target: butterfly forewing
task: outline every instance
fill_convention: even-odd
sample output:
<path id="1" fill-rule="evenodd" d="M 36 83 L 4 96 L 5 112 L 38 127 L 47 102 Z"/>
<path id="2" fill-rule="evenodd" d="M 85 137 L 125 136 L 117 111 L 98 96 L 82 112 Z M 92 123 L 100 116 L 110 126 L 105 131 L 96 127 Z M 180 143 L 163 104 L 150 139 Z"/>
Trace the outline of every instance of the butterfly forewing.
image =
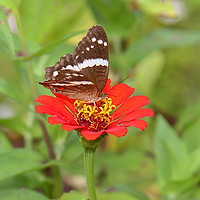
<path id="1" fill-rule="evenodd" d="M 107 36 L 102 26 L 96 25 L 98 26 L 93 26 L 88 32 L 86 36 L 79 42 L 73 54 L 73 58 L 75 61 L 77 65 L 86 76 L 93 82 L 94 82 L 100 92 L 102 91 L 106 83 L 108 76 L 109 68 L 108 45 L 108 41 Z"/>
<path id="2" fill-rule="evenodd" d="M 63 94 L 71 98 L 75 99 L 86 100 L 92 102 L 97 100 L 99 95 L 103 89 L 106 83 L 108 76 L 109 65 L 108 60 L 108 43 L 106 34 L 102 26 L 97 25 L 92 27 L 88 32 L 86 36 L 79 42 L 73 54 L 74 55 L 68 54 L 60 58 L 59 62 L 52 66 L 45 69 L 45 82 L 38 82 L 45 87 L 51 89 L 54 93 L 58 93 Z"/>

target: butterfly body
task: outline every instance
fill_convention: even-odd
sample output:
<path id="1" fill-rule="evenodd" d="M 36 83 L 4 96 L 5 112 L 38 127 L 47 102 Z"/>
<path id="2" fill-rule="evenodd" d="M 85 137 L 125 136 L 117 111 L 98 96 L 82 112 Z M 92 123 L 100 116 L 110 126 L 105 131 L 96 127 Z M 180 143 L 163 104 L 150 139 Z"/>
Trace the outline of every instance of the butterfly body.
<path id="1" fill-rule="evenodd" d="M 106 34 L 102 26 L 96 25 L 89 29 L 87 34 L 78 44 L 73 54 L 67 54 L 61 58 L 56 64 L 51 67 L 47 67 L 45 70 L 45 82 L 38 82 L 45 87 L 50 89 L 55 93 L 59 93 L 67 96 L 70 98 L 75 99 L 84 100 L 88 102 L 95 102 L 104 97 L 101 93 L 105 86 L 108 76 L 109 69 L 108 46 L 108 42 Z"/>

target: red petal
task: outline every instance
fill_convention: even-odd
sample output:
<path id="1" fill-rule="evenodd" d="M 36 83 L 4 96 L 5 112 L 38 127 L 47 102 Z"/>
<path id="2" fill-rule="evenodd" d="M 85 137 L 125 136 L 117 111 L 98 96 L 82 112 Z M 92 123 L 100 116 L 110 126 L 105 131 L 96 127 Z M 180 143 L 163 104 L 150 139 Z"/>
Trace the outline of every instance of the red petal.
<path id="1" fill-rule="evenodd" d="M 48 119 L 48 123 L 51 123 L 53 125 L 58 124 L 62 124 L 68 122 L 66 120 L 56 116 L 50 116 Z M 75 120 L 74 123 L 74 125 L 76 125 Z M 69 121 L 72 123 L 73 121 Z"/>
<path id="2" fill-rule="evenodd" d="M 42 95 L 38 97 L 35 101 L 40 103 L 43 104 L 45 104 L 43 105 L 50 108 L 48 109 L 55 110 L 57 112 L 64 114 L 62 115 L 67 115 L 73 119 L 74 117 L 74 115 L 67 109 L 65 105 L 61 100 L 61 99 L 50 96 L 44 95 Z M 52 114 L 50 115 L 54 115 L 56 114 Z M 46 112 L 45 114 L 47 114 Z"/>
<path id="3" fill-rule="evenodd" d="M 116 121 L 111 124 L 118 124 L 122 122 L 128 121 L 132 121 L 132 120 L 145 117 L 149 116 L 153 117 L 154 115 L 153 109 L 152 111 L 150 108 L 142 108 L 144 109 L 139 109 L 123 116 L 123 117 Z"/>
<path id="4" fill-rule="evenodd" d="M 132 120 L 134 121 L 124 122 L 120 125 L 122 126 L 129 127 L 136 127 L 142 130 L 143 132 L 145 128 L 147 128 L 148 125 L 146 121 L 142 120 Z"/>
<path id="5" fill-rule="evenodd" d="M 108 93 L 108 97 L 112 98 L 112 104 L 116 105 L 117 106 L 118 106 L 129 97 L 133 94 L 134 90 L 134 88 L 132 88 L 127 85 L 123 83 L 120 83 L 116 85 L 112 87 L 112 88 Z"/>
<path id="6" fill-rule="evenodd" d="M 133 97 L 132 97 L 123 102 L 123 104 L 117 109 L 116 110 L 112 115 L 113 116 L 113 120 L 114 120 L 124 115 L 134 111 L 148 104 L 149 103 L 150 103 L 149 99 L 145 96 L 135 96 Z"/>
<path id="7" fill-rule="evenodd" d="M 103 90 L 102 91 L 103 94 L 107 94 L 108 90 L 109 92 L 111 88 L 111 80 L 109 79 L 108 78 L 105 86 Z"/>
<path id="8" fill-rule="evenodd" d="M 126 135 L 127 133 L 127 128 L 124 126 L 111 126 L 113 127 L 109 127 L 106 131 L 108 134 L 112 134 L 116 136 L 117 137 L 121 137 Z"/>
<path id="9" fill-rule="evenodd" d="M 55 108 L 44 105 L 39 105 L 36 107 L 37 113 L 41 113 L 49 115 L 57 116 L 62 119 L 67 121 L 64 122 L 70 122 L 68 121 L 73 122 L 74 120 L 74 116 L 73 118 L 60 110 L 55 109 Z"/>
<path id="10" fill-rule="evenodd" d="M 84 127 L 76 125 L 67 124 L 63 124 L 62 126 L 62 130 L 67 130 L 69 132 L 75 129 L 81 128 L 85 128 Z"/>
<path id="11" fill-rule="evenodd" d="M 68 107 L 69 110 L 72 111 L 73 114 L 76 114 L 77 112 L 74 105 L 75 99 L 71 99 L 69 98 L 65 95 L 55 93 L 51 92 L 59 99 L 60 99 L 65 106 Z"/>
<path id="12" fill-rule="evenodd" d="M 88 129 L 85 129 L 81 130 L 81 135 L 87 140 L 95 140 L 105 132 L 105 130 L 102 130 L 98 132 L 93 132 L 88 130 Z"/>

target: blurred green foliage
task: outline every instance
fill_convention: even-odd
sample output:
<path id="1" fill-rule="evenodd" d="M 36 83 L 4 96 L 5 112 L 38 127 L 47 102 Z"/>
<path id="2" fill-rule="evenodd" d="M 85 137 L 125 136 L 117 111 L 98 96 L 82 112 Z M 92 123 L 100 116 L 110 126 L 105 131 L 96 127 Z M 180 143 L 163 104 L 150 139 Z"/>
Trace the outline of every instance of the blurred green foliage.
<path id="1" fill-rule="evenodd" d="M 62 55 L 73 52 L 76 44 L 83 36 L 89 28 L 96 24 L 101 24 L 105 29 L 109 38 L 110 60 L 110 74 L 113 84 L 117 83 L 129 74 L 134 75 L 125 82 L 132 87 L 136 87 L 136 94 L 144 94 L 150 98 L 152 107 L 156 114 L 155 119 L 148 119 L 149 127 L 143 134 L 131 127 L 126 137 L 118 139 L 109 136 L 98 150 L 95 163 L 95 178 L 99 200 L 121 199 L 126 200 L 146 200 L 150 199 L 167 200 L 183 200 L 200 199 L 200 176 L 199 172 L 200 166 L 200 85 L 199 48 L 200 40 L 199 9 L 200 1 L 168 0 L 164 1 L 152 0 L 44 0 L 0 0 L 0 57 L 1 64 L 0 89 L 0 200 L 24 199 L 43 200 L 55 198 L 60 189 L 56 185 L 60 169 L 62 175 L 64 194 L 60 195 L 60 200 L 87 199 L 82 156 L 82 149 L 75 132 L 68 133 L 61 130 L 60 125 L 52 126 L 46 123 L 47 116 L 40 116 L 39 121 L 36 113 L 34 100 L 41 94 L 50 94 L 50 92 L 36 83 L 44 80 L 45 67 L 53 65 Z M 44 128 L 49 133 L 55 153 L 55 159 L 50 159 L 43 135 Z M 78 191 L 68 193 L 71 189 Z"/>

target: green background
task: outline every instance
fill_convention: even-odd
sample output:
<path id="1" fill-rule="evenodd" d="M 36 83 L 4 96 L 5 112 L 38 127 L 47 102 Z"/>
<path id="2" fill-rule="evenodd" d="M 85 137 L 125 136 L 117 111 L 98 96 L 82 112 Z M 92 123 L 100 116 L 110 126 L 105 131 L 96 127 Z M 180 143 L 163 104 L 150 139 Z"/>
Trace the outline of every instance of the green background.
<path id="1" fill-rule="evenodd" d="M 147 95 L 151 102 L 150 106 L 155 112 L 155 117 L 146 119 L 149 125 L 147 129 L 143 132 L 135 128 L 129 128 L 128 134 L 124 138 L 107 137 L 96 153 L 95 164 L 95 180 L 98 199 L 103 200 L 195 200 L 200 199 L 200 99 L 200 22 L 200 1 L 167 0 L 163 1 L 155 0 L 75 0 L 0 0 L 0 199 L 5 200 L 19 199 L 24 200 L 30 199 L 44 200 L 48 199 L 73 200 L 87 200 L 87 192 L 84 173 L 83 160 L 83 151 L 75 131 L 62 131 L 60 125 L 51 126 L 47 121 L 47 116 L 39 116 L 50 136 L 56 157 L 56 159 L 50 159 L 47 150 L 40 124 L 37 119 L 34 101 L 39 95 L 52 93 L 35 82 L 44 80 L 45 67 L 53 65 L 61 56 L 73 52 L 77 43 L 86 33 L 89 28 L 96 24 L 100 24 L 105 28 L 109 41 L 110 63 L 110 77 L 113 85 L 118 83 L 130 74 L 133 75 L 124 82 L 132 87 L 136 88 L 134 95 Z M 63 195 L 59 189 L 59 169 L 62 175 L 63 185 Z"/>

